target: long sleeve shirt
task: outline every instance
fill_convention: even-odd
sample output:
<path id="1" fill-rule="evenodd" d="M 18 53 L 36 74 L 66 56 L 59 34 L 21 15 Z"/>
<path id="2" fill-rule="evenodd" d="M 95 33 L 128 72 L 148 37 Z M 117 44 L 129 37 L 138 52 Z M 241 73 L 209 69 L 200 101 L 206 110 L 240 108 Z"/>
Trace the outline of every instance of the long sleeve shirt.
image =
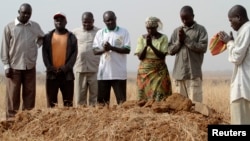
<path id="1" fill-rule="evenodd" d="M 173 72 L 173 78 L 177 80 L 187 80 L 194 79 L 200 77 L 202 80 L 202 65 L 204 57 L 204 54 L 207 50 L 208 41 L 208 37 L 206 29 L 201 25 L 195 23 L 190 27 L 188 27 L 184 26 L 184 31 L 186 35 L 185 39 L 184 44 L 180 44 L 178 35 L 180 27 L 176 28 L 171 36 L 171 38 L 169 44 L 169 54 L 174 55 L 176 55 L 174 67 Z"/>
<path id="2" fill-rule="evenodd" d="M 42 45 L 41 41 L 44 34 L 39 25 L 39 24 L 33 21 L 29 21 L 25 24 L 20 23 L 16 18 L 15 21 L 11 22 L 5 26 L 4 31 L 2 38 L 1 51 L 1 59 L 4 65 L 4 69 L 13 68 L 11 69 L 24 70 L 31 69 L 35 67 L 37 58 L 38 48 L 38 47 Z"/>
<path id="3" fill-rule="evenodd" d="M 238 99 L 242 98 L 246 99 L 250 101 L 250 85 L 249 87 L 250 79 L 250 23 L 249 21 L 247 22 L 241 26 L 237 33 L 237 36 L 233 42 L 233 40 L 228 42 L 227 44 L 227 48 L 229 52 L 229 56 L 228 58 L 229 62 L 233 63 L 234 64 L 234 68 L 232 77 L 231 82 L 231 88 L 230 101 L 232 102 Z"/>
<path id="4" fill-rule="evenodd" d="M 99 29 L 100 28 L 94 27 L 92 30 L 88 31 L 84 30 L 83 27 L 78 27 L 80 28 L 77 28 L 72 31 L 73 33 L 76 37 L 78 41 L 78 53 L 76 62 L 74 67 L 74 71 L 77 72 L 98 72 L 98 67 L 100 59 L 100 55 L 94 55 L 93 50 L 93 41 L 96 34 Z"/>

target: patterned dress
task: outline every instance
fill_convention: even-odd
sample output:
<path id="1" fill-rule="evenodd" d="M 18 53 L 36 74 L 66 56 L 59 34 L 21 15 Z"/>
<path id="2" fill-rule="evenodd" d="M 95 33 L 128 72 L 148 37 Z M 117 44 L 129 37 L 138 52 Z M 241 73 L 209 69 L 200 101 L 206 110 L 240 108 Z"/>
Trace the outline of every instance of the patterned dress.
<path id="1" fill-rule="evenodd" d="M 159 101 L 163 100 L 168 96 L 172 94 L 172 89 L 171 82 L 167 66 L 164 59 L 159 59 L 154 53 L 152 49 L 148 47 L 146 57 L 140 62 L 137 74 L 137 82 L 138 96 L 138 100 L 147 100 L 145 101 L 152 100 Z M 167 36 L 163 34 L 160 38 L 152 40 L 152 43 L 155 48 L 164 53 L 167 53 L 168 41 L 168 40 Z M 137 47 L 135 53 L 136 55 L 142 51 L 146 45 L 146 39 L 142 36 L 138 38 Z"/>

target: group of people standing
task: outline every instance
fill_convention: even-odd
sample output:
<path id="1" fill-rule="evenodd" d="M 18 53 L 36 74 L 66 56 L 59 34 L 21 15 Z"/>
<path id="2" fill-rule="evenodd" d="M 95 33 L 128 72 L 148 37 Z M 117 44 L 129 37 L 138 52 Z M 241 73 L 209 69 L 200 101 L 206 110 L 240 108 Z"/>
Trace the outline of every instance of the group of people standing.
<path id="1" fill-rule="evenodd" d="M 42 30 L 39 24 L 30 20 L 32 12 L 31 4 L 25 3 L 20 6 L 18 11 L 19 15 L 16 19 L 5 26 L 2 40 L 1 51 L 1 59 L 4 65 L 6 80 L 6 118 L 9 119 L 13 118 L 19 110 L 22 97 L 22 110 L 29 110 L 33 109 L 35 105 L 36 89 L 36 64 L 38 48 L 42 46 L 42 56 L 44 64 L 46 68 L 46 81 L 45 85 L 46 91 L 47 107 L 55 107 L 58 103 L 58 92 L 61 91 L 64 106 L 73 107 L 73 100 L 75 95 L 75 102 L 77 106 L 86 105 L 109 104 L 111 88 L 114 90 L 118 105 L 126 101 L 127 56 L 130 52 L 130 39 L 128 31 L 124 28 L 117 26 L 116 21 L 116 14 L 112 11 L 106 11 L 103 15 L 103 20 L 107 27 L 101 29 L 94 26 L 94 15 L 90 12 L 84 12 L 82 15 L 82 26 L 71 31 L 66 28 L 67 22 L 67 18 L 65 14 L 60 11 L 53 16 L 55 28 L 46 34 Z"/>
<path id="2" fill-rule="evenodd" d="M 165 57 L 168 55 L 176 55 L 173 72 L 173 76 L 175 89 L 175 93 L 179 93 L 189 98 L 193 101 L 202 102 L 202 65 L 204 57 L 204 53 L 206 52 L 208 43 L 208 37 L 207 32 L 205 28 L 194 21 L 194 15 L 193 10 L 191 6 L 184 6 L 180 11 L 180 17 L 184 25 L 176 28 L 173 32 L 169 42 L 167 35 L 159 32 L 162 26 L 161 20 L 156 17 L 150 17 L 146 19 L 146 28 L 148 33 L 139 37 L 135 53 L 138 57 L 140 61 L 140 64 L 138 69 L 137 82 L 139 99 L 145 100 L 152 99 L 159 101 L 163 99 L 172 94 L 172 86 L 167 66 L 165 62 Z"/>
<path id="3" fill-rule="evenodd" d="M 106 11 L 103 15 L 103 21 L 107 27 L 99 28 L 94 25 L 94 15 L 90 12 L 84 12 L 82 15 L 82 26 L 70 31 L 66 28 L 67 22 L 67 18 L 65 14 L 60 11 L 53 16 L 55 28 L 45 35 L 38 23 L 30 20 L 32 9 L 30 4 L 25 3 L 20 6 L 18 11 L 19 15 L 16 19 L 8 24 L 4 29 L 1 50 L 1 59 L 4 65 L 6 80 L 6 118 L 13 118 L 19 109 L 20 105 L 20 95 L 23 99 L 22 110 L 29 110 L 33 109 L 35 105 L 36 89 L 36 61 L 38 48 L 42 45 L 42 55 L 44 64 L 46 68 L 46 95 L 48 107 L 55 107 L 58 103 L 58 90 L 62 91 L 63 105 L 72 107 L 74 96 L 76 105 L 79 106 L 84 105 L 109 104 L 111 88 L 113 88 L 117 103 L 120 104 L 126 101 L 127 79 L 127 56 L 131 51 L 131 45 L 129 32 L 125 28 L 121 27 L 116 24 L 116 14 L 112 11 Z M 140 61 L 138 68 L 136 84 L 138 89 L 138 100 L 151 100 L 160 101 L 165 99 L 174 92 L 179 93 L 189 98 L 194 102 L 202 102 L 202 65 L 208 44 L 208 35 L 205 27 L 197 23 L 194 19 L 194 13 L 191 6 L 183 6 L 180 11 L 180 17 L 183 24 L 174 30 L 169 41 L 166 34 L 159 32 L 163 25 L 160 19 L 156 17 L 148 17 L 145 22 L 145 26 L 147 33 L 138 38 L 136 48 L 134 53 Z M 229 20 L 235 30 L 245 34 L 234 39 L 232 35 L 221 32 L 220 37 L 228 46 L 230 53 L 229 61 L 236 64 L 236 68 L 245 73 L 240 73 L 241 76 L 237 75 L 237 69 L 234 73 L 238 81 L 233 83 L 245 83 L 247 82 L 238 80 L 242 77 L 250 78 L 250 74 L 246 72 L 245 68 L 239 67 L 242 65 L 249 68 L 246 60 L 250 53 L 246 51 L 250 45 L 249 34 L 250 27 L 245 8 L 239 5 L 235 5 L 229 12 Z M 240 90 L 232 87 L 233 92 L 231 95 L 237 103 L 232 105 L 232 123 L 250 123 L 249 119 L 243 117 L 250 114 L 250 96 L 245 92 L 250 92 L 249 88 L 245 85 L 241 85 L 246 89 Z M 174 81 L 171 81 L 167 65 L 165 59 L 166 55 L 175 55 L 175 62 L 173 72 L 173 77 Z M 235 113 L 240 109 L 240 114 L 235 118 Z M 248 107 L 246 112 L 242 106 Z M 176 87 L 172 91 L 172 85 Z M 236 84 L 234 87 L 238 87 L 240 85 Z M 241 98 L 245 100 L 238 102 Z M 22 90 L 22 97 L 19 91 Z"/>

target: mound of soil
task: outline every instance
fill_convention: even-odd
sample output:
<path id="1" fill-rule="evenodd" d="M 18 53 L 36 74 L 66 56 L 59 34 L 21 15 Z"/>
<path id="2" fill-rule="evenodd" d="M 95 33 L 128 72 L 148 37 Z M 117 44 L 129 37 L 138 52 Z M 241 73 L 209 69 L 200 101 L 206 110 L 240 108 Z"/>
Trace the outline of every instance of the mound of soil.
<path id="1" fill-rule="evenodd" d="M 8 121 L 2 121 L 0 124 L 0 140 L 9 141 L 21 140 L 32 141 L 36 140 L 61 141 L 143 141 L 149 141 L 153 140 L 168 141 L 200 141 L 207 140 L 207 125 L 212 124 L 224 124 L 225 122 L 219 113 L 217 113 L 213 110 L 208 116 L 199 113 L 194 110 L 194 104 L 188 99 L 178 94 L 173 94 L 164 101 L 160 102 L 148 101 L 127 101 L 121 105 L 107 106 L 86 107 L 70 108 L 59 108 L 59 107 L 51 109 L 36 109 L 29 111 L 24 111 L 17 114 L 14 120 Z"/>

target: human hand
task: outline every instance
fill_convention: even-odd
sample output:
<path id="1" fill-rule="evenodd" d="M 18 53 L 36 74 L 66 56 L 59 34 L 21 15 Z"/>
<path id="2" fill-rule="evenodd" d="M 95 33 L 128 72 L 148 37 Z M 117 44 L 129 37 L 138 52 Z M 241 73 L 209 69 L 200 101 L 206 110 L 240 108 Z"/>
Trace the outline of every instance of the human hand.
<path id="1" fill-rule="evenodd" d="M 178 33 L 179 38 L 179 42 L 182 44 L 184 43 L 186 36 L 185 32 L 184 31 L 182 26 L 179 30 L 179 35 Z"/>
<path id="2" fill-rule="evenodd" d="M 5 70 L 5 75 L 7 78 L 11 78 L 13 73 L 13 72 L 12 68 L 9 68 Z"/>
<path id="3" fill-rule="evenodd" d="M 59 68 L 55 70 L 54 69 L 54 73 L 58 76 L 63 74 L 64 73 L 62 69 L 63 68 Z"/>
<path id="4" fill-rule="evenodd" d="M 52 66 L 47 68 L 47 72 L 54 72 L 55 73 L 56 72 L 56 68 Z"/>
<path id="5" fill-rule="evenodd" d="M 223 41 L 225 43 L 229 42 L 230 40 L 234 40 L 233 34 L 231 30 L 230 34 L 229 36 L 226 32 L 222 31 L 221 31 L 217 34 L 219 35 L 219 39 Z"/>
<path id="6" fill-rule="evenodd" d="M 111 50 L 112 47 L 109 42 L 105 42 L 103 45 L 104 50 L 107 51 Z"/>
<path id="7" fill-rule="evenodd" d="M 151 48 L 152 44 L 152 39 L 150 35 L 147 35 L 146 38 L 146 46 L 150 46 Z"/>

